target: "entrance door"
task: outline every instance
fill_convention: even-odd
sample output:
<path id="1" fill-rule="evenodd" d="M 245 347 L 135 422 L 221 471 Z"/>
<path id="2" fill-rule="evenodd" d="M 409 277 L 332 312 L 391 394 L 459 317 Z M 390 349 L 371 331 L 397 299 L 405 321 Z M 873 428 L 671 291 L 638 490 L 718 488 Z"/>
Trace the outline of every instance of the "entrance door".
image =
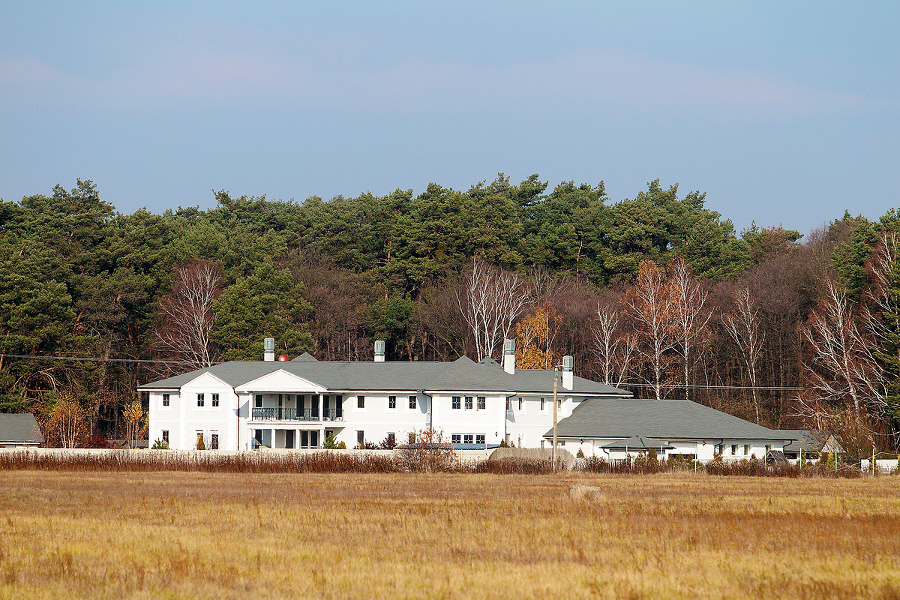
<path id="1" fill-rule="evenodd" d="M 295 448 L 295 434 L 294 430 L 285 430 L 285 448 L 291 449 Z"/>

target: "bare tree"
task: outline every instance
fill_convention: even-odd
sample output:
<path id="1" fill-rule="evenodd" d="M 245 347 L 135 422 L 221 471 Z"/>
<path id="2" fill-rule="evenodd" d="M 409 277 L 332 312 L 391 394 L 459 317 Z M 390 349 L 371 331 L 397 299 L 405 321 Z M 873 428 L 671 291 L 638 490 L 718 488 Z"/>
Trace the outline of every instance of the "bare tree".
<path id="1" fill-rule="evenodd" d="M 670 318 L 677 343 L 675 347 L 681 356 L 683 371 L 683 379 L 685 399 L 689 398 L 689 392 L 691 381 L 690 376 L 693 366 L 695 347 L 704 335 L 712 313 L 706 307 L 708 293 L 695 278 L 688 263 L 681 256 L 676 256 L 670 265 L 668 283 L 670 306 Z"/>
<path id="2" fill-rule="evenodd" d="M 596 325 L 593 329 L 595 354 L 597 358 L 601 378 L 606 385 L 617 386 L 626 381 L 632 357 L 636 349 L 637 339 L 632 333 L 623 333 L 621 323 L 621 312 L 618 307 L 610 305 L 600 306 L 597 309 Z"/>
<path id="3" fill-rule="evenodd" d="M 215 362 L 216 358 L 210 336 L 214 322 L 212 303 L 221 292 L 224 281 L 222 270 L 217 264 L 204 260 L 195 260 L 186 265 L 177 267 L 171 293 L 161 302 L 159 314 L 159 323 L 154 332 L 159 350 L 166 354 L 184 362 L 194 369 L 198 369 L 210 366 Z"/>
<path id="4" fill-rule="evenodd" d="M 760 423 L 760 406 L 757 387 L 757 363 L 761 354 L 765 336 L 760 327 L 759 309 L 752 297 L 749 288 L 745 286 L 737 291 L 735 295 L 735 308 L 733 313 L 725 313 L 721 319 L 725 329 L 736 344 L 747 372 L 748 378 L 751 388 L 753 405 L 755 410 L 756 422 Z"/>
<path id="5" fill-rule="evenodd" d="M 474 337 L 477 359 L 479 361 L 486 357 L 493 357 L 497 348 L 502 344 L 502 340 L 509 337 L 513 324 L 529 303 L 524 281 L 514 273 L 501 270 L 476 258 L 473 262 L 472 272 L 465 282 L 463 293 L 457 295 L 457 303 Z"/>
<path id="6" fill-rule="evenodd" d="M 825 295 L 819 307 L 811 316 L 803 332 L 812 354 L 811 360 L 804 365 L 807 373 L 807 393 L 797 398 L 800 415 L 818 424 L 841 423 L 843 431 L 835 431 L 840 440 L 844 432 L 857 432 L 863 430 L 870 417 L 879 418 L 885 410 L 883 373 L 873 353 L 873 343 L 855 321 L 845 294 L 827 278 L 824 282 Z M 842 443 L 847 450 L 858 454 L 863 448 L 857 447 L 859 435 L 854 433 L 851 440 L 849 435 L 843 436 Z"/>
<path id="7" fill-rule="evenodd" d="M 634 321 L 641 342 L 638 349 L 651 371 L 650 381 L 656 398 L 661 400 L 665 380 L 668 374 L 668 368 L 671 361 L 671 352 L 676 344 L 672 334 L 671 313 L 672 307 L 664 275 L 653 261 L 645 260 L 640 263 L 638 276 L 633 287 L 629 291 L 627 298 L 629 314 Z"/>

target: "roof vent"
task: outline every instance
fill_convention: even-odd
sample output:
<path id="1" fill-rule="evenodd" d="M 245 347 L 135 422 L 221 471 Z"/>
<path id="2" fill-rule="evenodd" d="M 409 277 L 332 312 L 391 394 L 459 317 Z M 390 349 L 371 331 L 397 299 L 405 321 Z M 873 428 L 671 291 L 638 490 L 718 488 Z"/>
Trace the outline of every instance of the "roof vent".
<path id="1" fill-rule="evenodd" d="M 264 355 L 263 360 L 268 362 L 275 361 L 275 342 L 274 338 L 268 337 L 264 339 Z"/>
<path id="2" fill-rule="evenodd" d="M 374 359 L 375 362 L 385 362 L 385 341 L 381 340 L 375 340 Z"/>

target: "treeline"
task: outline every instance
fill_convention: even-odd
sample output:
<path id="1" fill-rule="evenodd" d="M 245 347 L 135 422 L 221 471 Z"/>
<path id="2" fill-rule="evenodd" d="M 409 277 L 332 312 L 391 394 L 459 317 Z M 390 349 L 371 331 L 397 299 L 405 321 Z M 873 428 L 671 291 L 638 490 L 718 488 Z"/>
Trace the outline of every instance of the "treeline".
<path id="1" fill-rule="evenodd" d="M 516 185 L 503 175 L 460 192 L 433 184 L 420 194 L 400 189 L 390 195 L 283 202 L 218 192 L 214 209 L 181 208 L 158 215 L 142 209 L 126 216 L 104 201 L 91 181 L 78 181 L 76 188 L 0 203 L 0 411 L 31 410 L 46 424 L 60 399 L 73 400 L 83 409 L 84 437 L 123 437 L 122 409 L 133 401 L 137 384 L 222 360 L 260 358 L 263 337 L 275 337 L 279 351 L 294 356 L 306 350 L 323 360 L 370 360 L 374 339 L 385 339 L 391 360 L 451 360 L 463 354 L 498 359 L 503 336 L 518 337 L 521 359 L 549 367 L 561 354 L 574 354 L 578 373 L 626 387 L 639 395 L 685 396 L 774 427 L 802 427 L 836 407 L 856 406 L 868 443 L 893 446 L 893 387 L 890 337 L 872 323 L 892 319 L 876 300 L 888 287 L 872 262 L 899 221 L 893 210 L 876 222 L 847 215 L 805 238 L 795 231 L 755 226 L 737 235 L 731 222 L 705 207 L 705 195 L 694 191 L 679 199 L 677 187 L 653 182 L 631 199 L 610 203 L 603 186 L 565 182 L 551 190 L 535 175 Z M 868 396 L 844 385 L 826 393 L 821 380 L 838 377 L 817 353 L 812 320 L 843 297 L 863 346 L 873 353 L 868 369 L 879 376 Z M 477 314 L 505 284 L 521 302 L 498 318 L 491 331 L 479 330 Z M 645 294 L 658 282 L 656 322 Z"/>

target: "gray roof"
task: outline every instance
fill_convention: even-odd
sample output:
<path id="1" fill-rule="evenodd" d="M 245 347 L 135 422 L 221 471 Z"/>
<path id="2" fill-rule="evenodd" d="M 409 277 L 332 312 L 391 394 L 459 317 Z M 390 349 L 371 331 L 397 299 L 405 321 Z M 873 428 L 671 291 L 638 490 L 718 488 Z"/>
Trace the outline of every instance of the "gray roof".
<path id="1" fill-rule="evenodd" d="M 359 390 L 458 391 L 516 393 L 553 394 L 554 371 L 517 369 L 515 374 L 507 374 L 497 363 L 477 363 L 464 356 L 452 362 L 402 361 L 373 362 L 318 361 L 305 354 L 291 361 L 232 361 L 139 386 L 138 390 L 154 390 L 177 389 L 207 372 L 235 387 L 281 369 L 331 390 L 342 391 Z M 562 395 L 627 397 L 630 392 L 575 376 L 573 390 L 565 390 L 560 384 L 558 393 Z"/>
<path id="2" fill-rule="evenodd" d="M 688 400 L 625 399 L 593 398 L 580 403 L 573 411 L 572 415 L 561 420 L 557 427 L 558 436 L 569 438 L 625 438 L 642 435 L 664 440 L 755 439 L 764 440 L 776 440 L 787 439 L 781 433 Z M 552 429 L 545 436 L 552 436 Z"/>
<path id="3" fill-rule="evenodd" d="M 824 431 L 804 430 L 778 430 L 777 433 L 784 436 L 788 439 L 793 439 L 792 443 L 784 447 L 784 452 L 791 453 L 798 453 L 801 449 L 805 452 L 821 452 L 831 435 L 830 433 Z"/>
<path id="4" fill-rule="evenodd" d="M 0 414 L 0 443 L 18 443 L 39 444 L 43 442 L 43 438 L 38 425 L 32 413 L 23 413 L 21 414 Z"/>
<path id="5" fill-rule="evenodd" d="M 657 449 L 672 449 L 674 447 L 661 441 L 651 438 L 642 436 L 636 436 L 608 443 L 601 447 L 608 450 L 649 450 L 650 448 Z"/>

